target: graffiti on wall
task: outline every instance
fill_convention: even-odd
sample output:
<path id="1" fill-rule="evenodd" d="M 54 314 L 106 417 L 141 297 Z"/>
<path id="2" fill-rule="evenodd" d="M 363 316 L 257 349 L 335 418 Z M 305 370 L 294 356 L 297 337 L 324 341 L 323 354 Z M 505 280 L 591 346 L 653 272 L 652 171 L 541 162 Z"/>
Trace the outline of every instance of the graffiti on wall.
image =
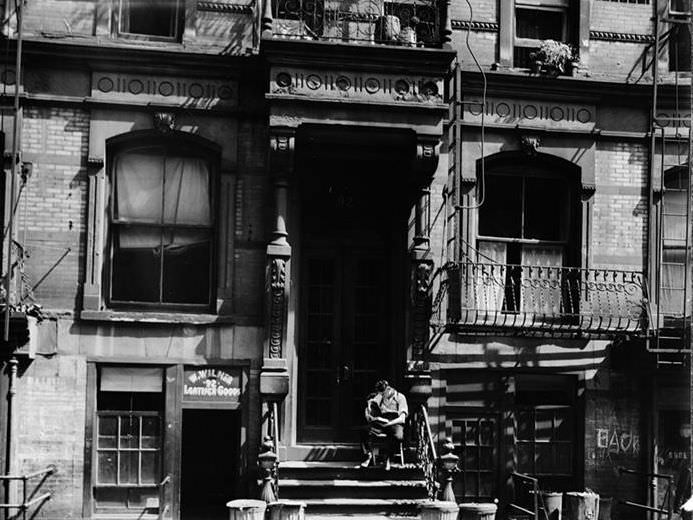
<path id="1" fill-rule="evenodd" d="M 596 428 L 597 457 L 601 459 L 608 459 L 615 455 L 622 456 L 637 457 L 640 452 L 640 439 L 639 435 L 632 432 L 632 430 L 622 430 L 617 427 L 610 427 L 606 428 Z"/>

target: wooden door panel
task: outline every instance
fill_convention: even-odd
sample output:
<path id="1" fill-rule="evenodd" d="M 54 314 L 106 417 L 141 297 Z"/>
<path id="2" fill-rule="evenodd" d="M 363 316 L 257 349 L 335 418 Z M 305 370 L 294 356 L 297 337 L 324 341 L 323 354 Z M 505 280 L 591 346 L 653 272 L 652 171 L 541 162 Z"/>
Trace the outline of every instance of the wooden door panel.
<path id="1" fill-rule="evenodd" d="M 335 426 L 336 418 L 335 408 L 337 399 L 336 370 L 335 360 L 339 357 L 338 313 L 339 309 L 338 280 L 339 265 L 336 257 L 324 254 L 310 256 L 307 260 L 304 275 L 304 327 L 301 358 L 302 408 L 302 422 L 306 440 L 318 440 L 331 434 Z"/>
<path id="2" fill-rule="evenodd" d="M 299 365 L 301 386 L 300 393 L 301 440 L 309 442 L 358 442 L 358 430 L 363 424 L 363 411 L 366 397 L 377 380 L 388 376 L 386 363 L 390 349 L 388 334 L 391 325 L 388 302 L 389 284 L 386 255 L 381 250 L 334 247 L 305 251 L 305 257 L 301 297 L 302 303 L 302 326 Z"/>

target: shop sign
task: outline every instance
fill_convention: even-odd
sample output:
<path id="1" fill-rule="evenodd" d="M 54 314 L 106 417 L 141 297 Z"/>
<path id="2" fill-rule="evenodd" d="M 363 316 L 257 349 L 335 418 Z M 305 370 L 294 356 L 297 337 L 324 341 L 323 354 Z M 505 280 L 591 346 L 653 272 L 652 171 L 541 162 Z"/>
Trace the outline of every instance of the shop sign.
<path id="1" fill-rule="evenodd" d="M 183 394 L 183 400 L 187 401 L 204 402 L 231 402 L 235 403 L 239 402 L 241 394 L 241 371 L 237 369 L 220 368 L 216 367 L 214 368 L 186 369 L 184 373 Z"/>

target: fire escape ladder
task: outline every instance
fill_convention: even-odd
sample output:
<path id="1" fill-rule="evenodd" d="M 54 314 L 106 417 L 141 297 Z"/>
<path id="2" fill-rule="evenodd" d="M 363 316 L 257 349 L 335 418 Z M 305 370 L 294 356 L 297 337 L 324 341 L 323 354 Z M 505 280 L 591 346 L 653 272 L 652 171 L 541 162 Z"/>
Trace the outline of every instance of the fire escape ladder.
<path id="1" fill-rule="evenodd" d="M 651 213 L 654 226 L 650 282 L 654 290 L 651 294 L 652 322 L 650 326 L 652 336 L 647 350 L 655 354 L 658 366 L 687 364 L 690 351 L 691 303 L 691 270 L 693 245 L 691 241 L 691 196 L 693 192 L 691 170 L 691 129 L 690 80 L 682 81 L 681 71 L 673 70 L 665 83 L 660 81 L 657 66 L 658 60 L 656 55 L 652 61 L 653 73 L 651 128 L 652 141 L 651 184 L 653 208 Z M 655 53 L 660 51 L 665 39 L 671 37 L 672 30 L 661 31 L 662 24 L 693 24 L 691 13 L 693 0 L 668 0 L 667 7 L 659 19 L 656 32 Z"/>

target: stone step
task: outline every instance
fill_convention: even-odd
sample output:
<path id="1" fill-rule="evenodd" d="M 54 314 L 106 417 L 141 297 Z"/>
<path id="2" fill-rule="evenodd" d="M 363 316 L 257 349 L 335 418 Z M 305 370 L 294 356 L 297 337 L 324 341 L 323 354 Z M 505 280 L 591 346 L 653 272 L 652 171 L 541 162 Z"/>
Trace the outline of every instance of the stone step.
<path id="1" fill-rule="evenodd" d="M 425 499 L 385 499 L 369 498 L 365 499 L 351 498 L 322 498 L 320 499 L 302 499 L 306 504 L 306 517 L 355 518 L 353 517 L 364 518 L 418 518 L 420 505 L 429 500 Z"/>
<path id="2" fill-rule="evenodd" d="M 386 471 L 381 464 L 364 468 L 353 462 L 335 461 L 329 462 L 281 461 L 279 468 L 279 474 L 280 480 L 289 479 L 314 480 L 350 480 L 369 481 L 392 480 L 419 480 L 423 478 L 423 471 L 414 464 L 407 464 L 403 466 L 393 463 L 390 471 Z"/>
<path id="3" fill-rule="evenodd" d="M 427 494 L 426 484 L 424 480 L 367 480 L 333 479 L 324 480 L 312 479 L 280 479 L 280 493 L 282 498 L 296 500 L 326 498 L 384 499 L 395 500 L 426 498 Z"/>

